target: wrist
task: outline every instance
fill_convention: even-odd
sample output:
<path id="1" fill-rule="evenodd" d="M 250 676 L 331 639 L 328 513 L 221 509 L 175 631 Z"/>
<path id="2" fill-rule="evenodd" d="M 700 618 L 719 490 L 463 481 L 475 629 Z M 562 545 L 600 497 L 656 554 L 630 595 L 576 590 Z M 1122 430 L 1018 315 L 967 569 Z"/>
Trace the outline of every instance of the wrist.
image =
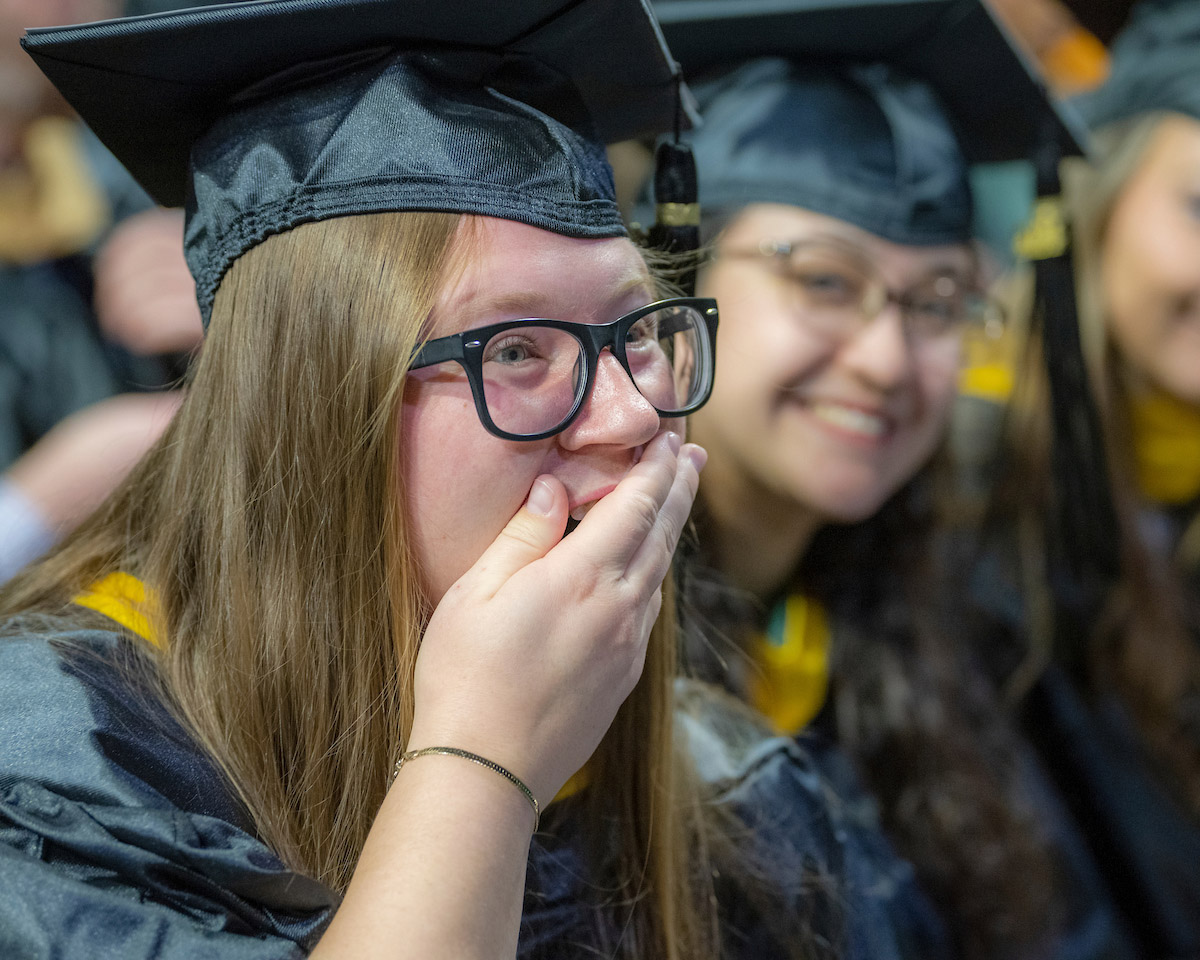
<path id="1" fill-rule="evenodd" d="M 519 779 L 482 756 L 452 748 L 435 747 L 406 751 L 397 765 L 389 797 L 398 794 L 408 798 L 406 802 L 411 803 L 417 798 L 428 798 L 442 816 L 450 813 L 477 823 L 492 821 L 532 834 L 537 829 L 540 807 L 530 792 L 512 781 Z"/>

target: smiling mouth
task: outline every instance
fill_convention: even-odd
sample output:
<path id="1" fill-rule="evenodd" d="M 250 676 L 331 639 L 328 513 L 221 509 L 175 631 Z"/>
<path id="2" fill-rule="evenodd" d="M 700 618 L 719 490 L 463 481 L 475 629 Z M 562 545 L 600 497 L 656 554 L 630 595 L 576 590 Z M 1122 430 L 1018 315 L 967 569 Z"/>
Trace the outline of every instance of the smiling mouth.
<path id="1" fill-rule="evenodd" d="M 865 439 L 876 440 L 884 438 L 892 429 L 889 419 L 881 415 L 856 408 L 834 403 L 815 401 L 808 405 L 809 411 L 817 418 L 841 431 L 856 435 Z"/>

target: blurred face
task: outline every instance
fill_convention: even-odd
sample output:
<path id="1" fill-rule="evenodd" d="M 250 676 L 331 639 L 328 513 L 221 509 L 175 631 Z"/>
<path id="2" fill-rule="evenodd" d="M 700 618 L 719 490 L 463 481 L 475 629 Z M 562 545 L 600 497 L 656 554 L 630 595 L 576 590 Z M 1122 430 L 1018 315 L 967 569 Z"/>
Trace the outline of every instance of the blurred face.
<path id="1" fill-rule="evenodd" d="M 561 434 L 539 441 L 503 440 L 487 432 L 478 418 L 468 381 L 459 364 L 451 362 L 415 370 L 409 376 L 402 409 L 403 469 L 413 543 L 430 600 L 435 603 L 478 558 L 520 508 L 537 476 L 549 473 L 564 483 L 573 517 L 579 519 L 593 503 L 613 489 L 664 424 L 650 403 L 607 349 L 601 354 L 593 389 L 579 416 Z M 507 220 L 479 218 L 461 274 L 440 294 L 429 323 L 432 338 L 513 319 L 546 318 L 592 323 L 609 322 L 655 299 L 655 290 L 637 249 L 626 239 L 576 240 Z"/>
<path id="2" fill-rule="evenodd" d="M 1117 198 L 1106 230 L 1101 257 L 1102 279 L 1112 338 L 1126 363 L 1143 379 L 1186 402 L 1200 405 L 1200 123 L 1180 115 L 1164 120 L 1154 134 L 1143 159 Z"/>
<path id="3" fill-rule="evenodd" d="M 842 294 L 836 271 L 819 264 L 864 263 L 895 297 L 922 290 L 943 289 L 956 278 L 965 287 L 974 281 L 974 259 L 966 247 L 910 247 L 893 244 L 832 218 L 781 205 L 758 205 L 747 208 L 722 236 L 715 261 L 702 278 L 702 295 L 717 297 L 721 310 L 716 381 L 711 401 L 691 419 L 693 439 L 707 447 L 711 461 L 704 480 L 732 476 L 740 489 L 790 509 L 799 508 L 820 521 L 858 521 L 871 515 L 929 459 L 942 436 L 956 390 L 961 333 L 954 329 L 916 335 L 893 298 L 873 317 L 838 333 L 826 313 L 803 304 L 834 301 Z M 741 255 L 779 242 L 814 251 L 815 266 L 804 277 L 812 297 L 797 297 L 795 270 L 773 269 L 761 256 Z"/>

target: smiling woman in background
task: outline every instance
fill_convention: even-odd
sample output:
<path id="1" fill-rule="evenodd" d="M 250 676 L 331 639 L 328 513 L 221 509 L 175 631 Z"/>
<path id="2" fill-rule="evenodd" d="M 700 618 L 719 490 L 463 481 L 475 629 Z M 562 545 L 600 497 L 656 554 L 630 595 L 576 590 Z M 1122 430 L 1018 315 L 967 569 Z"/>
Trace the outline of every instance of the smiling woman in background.
<path id="1" fill-rule="evenodd" d="M 968 186 L 964 113 L 985 108 L 988 91 L 1001 102 L 1032 82 L 977 3 L 933 5 L 951 20 L 978 17 L 980 45 L 1000 44 L 1011 72 L 995 72 L 951 115 L 934 89 L 890 64 L 854 59 L 884 29 L 932 61 L 950 50 L 912 24 L 852 6 L 813 10 L 810 3 L 787 22 L 763 14 L 761 48 L 779 50 L 777 37 L 821 35 L 823 60 L 757 58 L 693 80 L 704 120 L 694 137 L 711 259 L 699 273 L 697 289 L 722 303 L 718 372 L 711 402 L 691 419 L 692 437 L 710 452 L 697 503 L 695 563 L 684 590 L 692 669 L 724 683 L 824 758 L 825 770 L 864 821 L 877 816 L 945 921 L 956 950 L 969 957 L 1121 955 L 1121 939 L 1104 902 L 1093 895 L 1094 871 L 1065 813 L 1026 765 L 1025 748 L 956 625 L 955 581 L 938 551 L 939 498 L 950 491 L 940 454 L 957 389 L 964 334 L 990 318 L 980 257 L 971 240 L 972 197 Z M 683 26 L 663 15 L 667 36 L 688 67 Z M 1025 131 L 985 123 L 1020 156 Z M 937 21 L 917 4 L 914 23 Z M 849 50 L 835 62 L 829 44 Z"/>

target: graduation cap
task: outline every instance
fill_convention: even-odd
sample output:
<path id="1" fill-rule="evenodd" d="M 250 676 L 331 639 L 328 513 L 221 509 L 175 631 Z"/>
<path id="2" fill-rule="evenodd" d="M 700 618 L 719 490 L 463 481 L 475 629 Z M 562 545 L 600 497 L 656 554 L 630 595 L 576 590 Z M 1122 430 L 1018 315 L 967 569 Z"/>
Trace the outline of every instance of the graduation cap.
<path id="1" fill-rule="evenodd" d="M 700 101 L 705 123 L 693 138 L 700 168 L 701 199 L 709 210 L 758 202 L 783 202 L 838 217 L 899 243 L 928 244 L 964 241 L 970 237 L 971 206 L 967 164 L 1028 158 L 1042 139 L 1051 138 L 1064 153 L 1080 153 L 1087 133 L 1073 112 L 1053 105 L 1039 77 L 979 0 L 656 0 L 653 10 Z"/>
<path id="2" fill-rule="evenodd" d="M 1094 128 L 1141 114 L 1157 111 L 1177 112 L 1200 120 L 1200 4 L 1192 0 L 1146 0 L 1134 8 L 1131 20 L 1112 45 L 1110 75 L 1099 89 L 1076 98 L 1074 102 L 1090 126 Z"/>
<path id="3" fill-rule="evenodd" d="M 1067 153 L 1083 152 L 1087 132 L 1073 111 L 1054 103 L 1036 70 L 983 3 L 978 0 L 655 0 L 652 6 L 674 55 L 692 82 L 715 70 L 762 57 L 784 57 L 800 63 L 883 63 L 932 87 L 945 107 L 969 163 L 978 163 L 1028 158 L 1045 135 L 1053 134 Z M 1032 117 L 1045 123 L 1046 132 L 1030 121 Z"/>
<path id="4" fill-rule="evenodd" d="M 1064 4 L 1076 18 L 1083 27 L 1093 34 L 1103 43 L 1108 45 L 1127 20 L 1136 0 L 1063 0 Z"/>
<path id="5" fill-rule="evenodd" d="M 376 211 L 431 210 L 500 216 L 580 238 L 625 235 L 602 143 L 680 127 L 689 119 L 679 75 L 644 0 L 536 0 L 491 4 L 457 0 L 249 0 L 82 25 L 29 30 L 21 43 L 86 122 L 160 204 L 187 206 L 185 249 L 206 318 L 224 272 L 237 257 L 264 238 L 312 220 Z"/>

